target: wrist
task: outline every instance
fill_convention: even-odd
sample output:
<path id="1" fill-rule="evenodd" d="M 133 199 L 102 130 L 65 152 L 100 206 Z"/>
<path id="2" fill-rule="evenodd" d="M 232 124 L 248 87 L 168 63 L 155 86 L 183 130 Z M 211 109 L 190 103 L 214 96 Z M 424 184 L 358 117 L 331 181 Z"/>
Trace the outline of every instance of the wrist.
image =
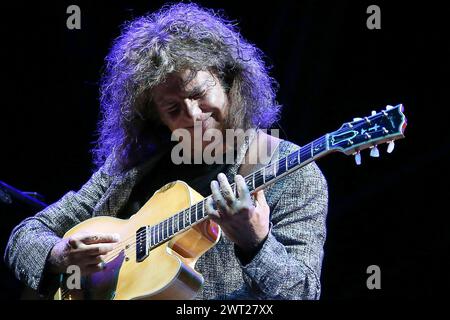
<path id="1" fill-rule="evenodd" d="M 58 274 L 62 273 L 62 266 L 61 251 L 59 247 L 60 242 L 59 242 L 51 249 L 47 259 L 45 268 L 48 273 L 54 274 Z"/>
<path id="2" fill-rule="evenodd" d="M 246 265 L 251 262 L 256 255 L 257 255 L 264 245 L 265 241 L 267 240 L 268 236 L 268 232 L 265 237 L 256 243 L 252 245 L 248 246 L 241 246 L 237 244 L 235 246 L 235 251 L 236 255 L 243 265 Z"/>

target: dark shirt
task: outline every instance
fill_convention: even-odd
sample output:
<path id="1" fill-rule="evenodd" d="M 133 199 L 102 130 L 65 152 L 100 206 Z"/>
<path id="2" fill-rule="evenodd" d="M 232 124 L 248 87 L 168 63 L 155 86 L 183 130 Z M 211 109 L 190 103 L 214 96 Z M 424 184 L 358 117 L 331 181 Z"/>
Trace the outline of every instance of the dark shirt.
<path id="1" fill-rule="evenodd" d="M 205 197 L 211 195 L 210 182 L 217 179 L 217 175 L 221 172 L 226 172 L 227 168 L 227 164 L 174 164 L 171 158 L 171 153 L 168 152 L 156 163 L 155 170 L 151 170 L 151 173 L 147 174 L 135 185 L 125 206 L 120 211 L 118 217 L 123 219 L 128 218 L 135 213 L 151 198 L 154 193 L 168 183 L 178 180 L 182 180 L 195 190 Z"/>

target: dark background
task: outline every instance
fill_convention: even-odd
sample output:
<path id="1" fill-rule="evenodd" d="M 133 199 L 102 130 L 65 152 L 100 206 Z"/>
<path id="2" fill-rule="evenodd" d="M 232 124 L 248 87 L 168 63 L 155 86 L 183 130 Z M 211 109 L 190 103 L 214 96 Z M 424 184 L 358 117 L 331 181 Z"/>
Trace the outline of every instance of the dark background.
<path id="1" fill-rule="evenodd" d="M 368 152 L 363 154 L 363 166 L 357 167 L 352 158 L 336 153 L 317 162 L 328 180 L 330 194 L 327 238 L 322 275 L 322 299 L 330 300 L 347 299 L 448 298 L 449 278 L 448 264 L 449 248 L 448 188 L 449 138 L 447 118 L 449 79 L 449 53 L 448 12 L 438 2 L 322 1 L 273 1 L 268 3 L 240 1 L 200 1 L 204 6 L 224 9 L 227 16 L 238 21 L 243 35 L 266 53 L 268 62 L 273 66 L 271 73 L 281 83 L 278 98 L 284 108 L 280 124 L 287 139 L 301 145 L 338 128 L 342 123 L 383 109 L 385 105 L 403 103 L 408 120 L 406 139 L 397 141 L 395 153 L 387 154 L 383 145 L 380 158 L 369 158 Z M 23 190 L 40 192 L 50 204 L 70 190 L 77 190 L 91 175 L 93 168 L 90 155 L 98 114 L 98 82 L 104 58 L 113 38 L 118 37 L 121 23 L 161 7 L 162 1 L 74 1 L 35 2 L 9 1 L 3 4 L 2 30 L 7 32 L 0 40 L 4 57 L 2 61 L 2 111 L 0 121 L 1 157 L 0 180 Z M 13 225 L 34 212 L 21 206 L 1 205 L 1 254 Z M 20 287 L 2 263 L 0 278 L 0 299 L 17 299 Z M 81 6 L 82 30 L 68 30 L 66 8 L 72 4 Z M 381 7 L 381 30 L 370 30 L 366 28 L 367 8 L 371 3 Z M 381 290 L 367 290 L 367 267 L 374 264 L 381 267 Z"/>

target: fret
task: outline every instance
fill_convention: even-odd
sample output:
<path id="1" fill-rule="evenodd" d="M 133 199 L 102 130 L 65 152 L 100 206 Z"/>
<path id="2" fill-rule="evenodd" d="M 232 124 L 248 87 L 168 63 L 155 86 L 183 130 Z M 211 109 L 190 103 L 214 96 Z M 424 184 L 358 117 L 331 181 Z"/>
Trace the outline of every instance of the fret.
<path id="1" fill-rule="evenodd" d="M 172 224 L 171 219 L 171 217 L 170 217 L 166 219 L 167 223 L 167 229 L 166 238 L 169 238 L 172 234 L 171 230 L 172 231 L 173 230 L 172 227 L 171 222 Z"/>
<path id="2" fill-rule="evenodd" d="M 278 169 L 277 168 L 279 164 L 278 162 L 275 162 L 273 166 L 273 177 L 276 178 L 277 176 Z"/>
<path id="3" fill-rule="evenodd" d="M 178 220 L 178 215 L 177 213 L 174 217 L 173 215 L 173 228 L 174 234 L 178 232 L 179 231 L 178 227 L 178 223 L 177 218 Z"/>
<path id="4" fill-rule="evenodd" d="M 164 232 L 163 234 L 164 230 L 163 225 L 162 223 L 158 223 L 158 237 L 159 235 L 158 239 L 159 241 L 157 242 L 159 242 L 163 241 L 164 237 Z"/>
<path id="5" fill-rule="evenodd" d="M 188 227 L 191 223 L 190 222 L 190 215 L 188 210 L 184 210 L 186 211 L 183 211 L 184 219 L 184 223 L 186 228 L 186 224 Z"/>
<path id="6" fill-rule="evenodd" d="M 136 238 L 136 261 L 139 262 L 143 261 L 148 255 L 149 254 L 148 237 L 147 239 L 148 231 L 148 226 L 143 226 L 136 231 L 135 240 Z"/>
<path id="7" fill-rule="evenodd" d="M 173 234 L 173 217 L 171 217 L 167 220 L 169 220 L 168 223 L 168 237 L 172 236 Z"/>
<path id="8" fill-rule="evenodd" d="M 196 221 L 196 214 L 195 205 L 193 206 L 191 206 L 190 211 L 190 218 L 191 224 L 195 223 Z"/>
<path id="9" fill-rule="evenodd" d="M 149 247 L 152 247 L 154 243 L 153 238 L 153 227 L 149 227 L 148 234 L 149 232 L 148 240 L 149 238 Z"/>
<path id="10" fill-rule="evenodd" d="M 314 156 L 326 150 L 326 139 L 323 137 L 321 137 L 313 142 L 313 152 L 312 156 Z"/>
<path id="11" fill-rule="evenodd" d="M 285 159 L 281 159 L 278 164 L 277 176 L 278 175 L 280 175 L 286 172 L 286 163 L 287 163 Z"/>
<path id="12" fill-rule="evenodd" d="M 166 234 L 165 238 L 167 239 L 170 235 L 170 229 L 169 224 L 170 226 L 170 221 L 171 220 L 167 219 L 165 221 L 166 230 Z"/>
<path id="13" fill-rule="evenodd" d="M 163 220 L 161 223 L 162 227 L 162 240 L 165 240 L 167 237 L 166 220 Z"/>
<path id="14" fill-rule="evenodd" d="M 199 203 L 198 201 L 195 205 L 195 215 L 197 219 L 197 221 L 201 219 L 202 218 L 201 215 L 199 217 L 199 207 L 201 203 L 201 200 Z"/>
<path id="15" fill-rule="evenodd" d="M 302 149 L 301 147 L 300 147 L 297 153 L 298 163 L 301 164 L 301 155 L 300 157 Z"/>
<path id="16" fill-rule="evenodd" d="M 287 170 L 289 170 L 296 166 L 298 164 L 297 160 L 296 151 L 290 154 L 286 157 L 287 161 Z"/>
<path id="17" fill-rule="evenodd" d="M 265 183 L 272 180 L 273 178 L 273 171 L 272 166 L 273 168 L 273 163 L 266 166 L 264 168 L 264 179 Z"/>
<path id="18" fill-rule="evenodd" d="M 244 178 L 245 182 L 247 186 L 247 187 L 250 191 L 253 190 L 252 187 L 252 180 L 251 176 L 248 176 Z"/>
<path id="19" fill-rule="evenodd" d="M 163 228 L 163 239 L 164 241 L 167 237 L 168 230 L 167 229 L 167 220 L 165 220 L 162 222 Z"/>
<path id="20" fill-rule="evenodd" d="M 259 170 L 254 173 L 255 179 L 254 177 L 255 183 L 256 188 L 255 189 L 258 187 L 259 187 L 264 184 L 264 178 L 262 172 L 262 170 Z"/>
<path id="21" fill-rule="evenodd" d="M 198 215 L 198 204 L 199 203 L 195 204 L 195 221 L 198 221 L 199 220 Z"/>
<path id="22" fill-rule="evenodd" d="M 160 224 L 157 224 L 156 227 L 156 243 L 159 243 L 161 241 L 160 236 Z"/>
<path id="23" fill-rule="evenodd" d="M 263 184 L 267 183 L 266 182 L 266 178 L 265 171 L 266 167 L 265 165 L 262 169 Z"/>
<path id="24" fill-rule="evenodd" d="M 205 199 L 203 200 L 198 203 L 200 207 L 201 217 L 200 219 L 203 219 L 205 216 L 204 207 L 204 203 Z"/>
<path id="25" fill-rule="evenodd" d="M 255 174 L 251 174 L 252 180 L 252 190 L 255 190 Z"/>
<path id="26" fill-rule="evenodd" d="M 311 152 L 312 148 L 312 146 L 310 145 L 306 145 L 302 150 L 300 157 L 301 159 L 301 163 L 308 161 L 312 156 L 310 152 Z M 309 152 L 310 154 L 307 153 Z"/>
<path id="27" fill-rule="evenodd" d="M 152 240 L 154 246 L 157 242 L 156 235 L 156 231 L 154 226 L 153 225 L 151 229 L 152 235 Z"/>
<path id="28" fill-rule="evenodd" d="M 178 231 L 183 230 L 184 228 L 184 219 L 180 216 L 182 216 L 182 212 L 177 214 L 178 218 Z"/>

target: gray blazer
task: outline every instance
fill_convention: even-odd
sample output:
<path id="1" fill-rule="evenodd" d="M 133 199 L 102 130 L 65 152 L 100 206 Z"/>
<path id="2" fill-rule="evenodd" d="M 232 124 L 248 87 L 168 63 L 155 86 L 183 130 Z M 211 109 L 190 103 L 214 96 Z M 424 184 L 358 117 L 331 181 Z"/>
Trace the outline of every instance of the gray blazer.
<path id="1" fill-rule="evenodd" d="M 195 268 L 204 276 L 205 282 L 195 299 L 318 299 L 320 295 L 320 277 L 326 231 L 326 218 L 328 202 L 328 194 L 326 180 L 315 163 L 311 163 L 268 187 L 264 192 L 271 211 L 271 227 L 268 237 L 259 251 L 248 264 L 243 265 L 236 249 L 232 242 L 223 235 L 218 243 L 198 260 Z M 112 160 L 107 160 L 104 166 L 94 173 L 88 182 L 77 192 L 70 191 L 59 200 L 34 216 L 26 219 L 15 228 L 10 237 L 5 254 L 5 261 L 14 272 L 17 278 L 33 289 L 40 291 L 47 257 L 52 248 L 68 230 L 80 222 L 92 217 L 105 215 L 114 216 L 127 201 L 133 187 L 143 175 L 152 170 L 157 159 L 156 157 L 143 164 L 120 175 L 109 174 Z M 287 141 L 282 141 L 278 148 L 279 157 L 285 156 L 299 147 Z M 231 182 L 239 167 L 238 162 L 225 173 Z M 238 151 L 238 158 L 245 154 L 246 148 Z"/>

